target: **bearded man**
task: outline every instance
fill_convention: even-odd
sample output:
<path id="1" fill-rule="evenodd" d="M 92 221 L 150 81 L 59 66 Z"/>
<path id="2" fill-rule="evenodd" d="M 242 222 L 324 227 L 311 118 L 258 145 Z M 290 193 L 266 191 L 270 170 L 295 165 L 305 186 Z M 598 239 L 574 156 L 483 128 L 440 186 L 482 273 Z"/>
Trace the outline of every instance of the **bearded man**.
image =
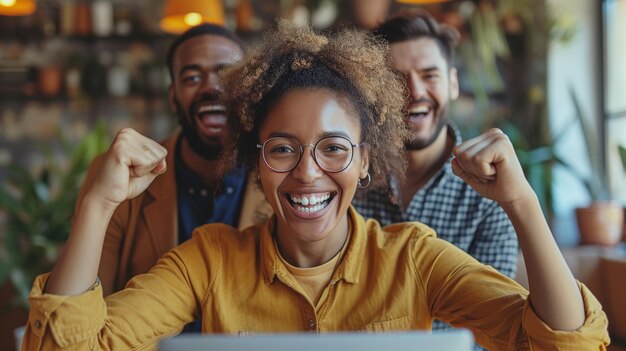
<path id="1" fill-rule="evenodd" d="M 432 227 L 439 237 L 450 242 L 465 251 L 484 264 L 490 265 L 509 277 L 514 277 L 517 264 L 518 246 L 517 238 L 510 220 L 497 203 L 483 197 L 451 171 L 452 149 L 462 142 L 459 130 L 448 118 L 449 105 L 459 96 L 459 84 L 456 69 L 453 62 L 453 51 L 460 34 L 455 29 L 439 23 L 425 11 L 409 11 L 400 13 L 390 18 L 374 32 L 389 43 L 392 67 L 404 78 L 409 96 L 405 121 L 411 132 L 411 140 L 404 147 L 408 166 L 404 182 L 393 181 L 390 191 L 371 190 L 362 196 L 356 196 L 353 203 L 361 215 L 378 220 L 383 226 L 398 222 L 419 221 Z M 448 329 L 442 322 L 434 322 L 433 329 Z"/>
<path id="2" fill-rule="evenodd" d="M 133 276 L 147 272 L 164 253 L 190 238 L 193 229 L 207 223 L 219 222 L 242 228 L 265 221 L 272 212 L 256 184 L 256 176 L 244 169 L 238 169 L 225 174 L 219 172 L 219 156 L 222 150 L 227 116 L 221 100 L 223 93 L 218 76 L 219 70 L 238 61 L 243 53 L 241 41 L 234 33 L 222 27 L 210 24 L 203 24 L 192 28 L 174 40 L 168 51 L 167 62 L 171 80 L 169 88 L 169 104 L 176 114 L 181 128 L 161 143 L 167 148 L 167 172 L 154 181 L 141 195 L 122 204 L 116 211 L 107 230 L 98 274 L 105 296 L 122 289 Z M 86 180 L 88 183 L 98 169 L 101 158 L 97 158 L 90 166 Z M 79 202 L 85 200 L 81 193 Z"/>

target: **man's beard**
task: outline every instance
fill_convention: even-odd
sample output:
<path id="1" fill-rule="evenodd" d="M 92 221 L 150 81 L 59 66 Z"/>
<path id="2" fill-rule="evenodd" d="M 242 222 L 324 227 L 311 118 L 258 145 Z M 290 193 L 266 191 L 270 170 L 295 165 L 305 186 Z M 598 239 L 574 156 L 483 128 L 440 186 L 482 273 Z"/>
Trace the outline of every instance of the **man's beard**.
<path id="1" fill-rule="evenodd" d="M 196 118 L 195 107 L 197 104 L 205 100 L 196 101 L 191 104 L 189 111 L 186 112 L 176 97 L 175 99 L 175 103 L 177 107 L 177 114 L 180 125 L 182 129 L 182 134 L 188 143 L 193 152 L 207 160 L 213 161 L 219 158 L 223 149 L 222 140 L 217 140 L 211 144 L 203 141 L 194 123 Z"/>
<path id="2" fill-rule="evenodd" d="M 444 127 L 447 125 L 447 117 L 448 105 L 442 107 L 434 117 L 436 124 L 434 131 L 429 138 L 425 140 L 421 139 L 413 138 L 405 143 L 405 149 L 409 151 L 415 151 L 422 150 L 427 148 L 434 143 Z"/>

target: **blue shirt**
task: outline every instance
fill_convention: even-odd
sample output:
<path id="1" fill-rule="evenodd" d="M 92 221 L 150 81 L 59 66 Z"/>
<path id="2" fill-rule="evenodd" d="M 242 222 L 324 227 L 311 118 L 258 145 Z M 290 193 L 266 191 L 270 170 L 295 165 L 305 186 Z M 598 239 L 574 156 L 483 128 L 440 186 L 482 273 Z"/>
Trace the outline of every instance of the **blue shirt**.
<path id="1" fill-rule="evenodd" d="M 178 156 L 176 162 L 176 174 L 179 227 L 179 244 L 191 238 L 191 234 L 195 228 L 208 223 L 223 223 L 237 227 L 246 181 L 247 172 L 243 169 L 236 169 L 225 174 L 218 183 L 215 189 L 207 188 L 200 176 L 185 166 Z"/>
<path id="2" fill-rule="evenodd" d="M 247 179 L 247 172 L 241 168 L 230 171 L 221 177 L 215 188 L 211 189 L 204 184 L 202 177 L 184 165 L 180 152 L 180 142 L 176 148 L 175 166 L 178 210 L 179 244 L 190 239 L 194 229 L 208 223 L 222 223 L 237 227 L 239 216 Z M 183 328 L 183 333 L 201 333 L 201 320 L 199 319 Z"/>

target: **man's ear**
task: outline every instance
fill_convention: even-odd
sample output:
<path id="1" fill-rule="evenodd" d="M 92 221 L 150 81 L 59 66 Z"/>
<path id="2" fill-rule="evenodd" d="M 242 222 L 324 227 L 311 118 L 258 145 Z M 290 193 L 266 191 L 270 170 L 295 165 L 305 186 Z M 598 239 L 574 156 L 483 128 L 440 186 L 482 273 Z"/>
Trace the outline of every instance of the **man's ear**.
<path id="1" fill-rule="evenodd" d="M 175 95 L 174 87 L 173 83 L 171 83 L 168 88 L 168 103 L 169 105 L 171 110 L 176 114 L 178 113 L 177 108 L 176 100 Z"/>
<path id="2" fill-rule="evenodd" d="M 459 83 L 458 78 L 457 69 L 453 67 L 453 68 L 450 69 L 449 74 L 450 99 L 452 101 L 456 100 L 459 96 Z"/>

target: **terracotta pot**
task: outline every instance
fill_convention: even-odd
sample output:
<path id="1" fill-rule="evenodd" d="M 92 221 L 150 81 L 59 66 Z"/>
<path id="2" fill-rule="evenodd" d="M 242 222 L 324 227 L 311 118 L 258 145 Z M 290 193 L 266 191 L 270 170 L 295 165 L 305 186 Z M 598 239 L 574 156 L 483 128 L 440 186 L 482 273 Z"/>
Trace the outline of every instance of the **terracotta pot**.
<path id="1" fill-rule="evenodd" d="M 611 246 L 617 244 L 622 237 L 623 231 L 624 215 L 624 211 L 622 207 L 614 203 L 608 202 L 594 202 L 589 207 L 583 208 L 576 208 L 576 216 L 580 237 L 580 243 L 584 245 L 600 245 Z"/>

